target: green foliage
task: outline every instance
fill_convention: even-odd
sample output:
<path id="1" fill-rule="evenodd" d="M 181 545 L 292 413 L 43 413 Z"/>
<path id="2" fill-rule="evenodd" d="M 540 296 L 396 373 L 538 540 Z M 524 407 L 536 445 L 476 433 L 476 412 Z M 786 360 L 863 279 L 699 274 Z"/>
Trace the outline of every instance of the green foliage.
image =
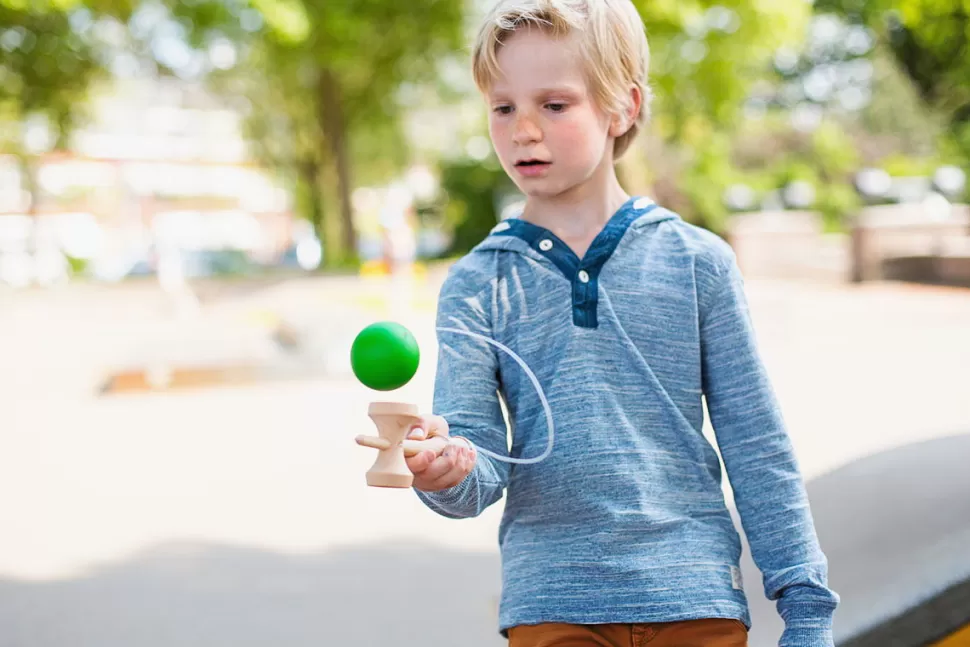
<path id="1" fill-rule="evenodd" d="M 935 157 L 923 158 L 918 158 L 900 154 L 893 154 L 881 160 L 877 167 L 886 171 L 890 176 L 896 177 L 931 176 L 940 165 L 939 161 Z"/>
<path id="2" fill-rule="evenodd" d="M 756 134 L 743 129 L 731 136 L 725 134 L 711 139 L 708 145 L 697 151 L 693 163 L 681 171 L 680 189 L 690 201 L 691 211 L 685 216 L 720 234 L 725 233 L 729 212 L 723 200 L 726 190 L 734 184 L 747 185 L 761 201 L 770 194 L 783 192 L 792 182 L 806 182 L 814 188 L 816 200 L 813 208 L 821 212 L 829 230 L 838 230 L 858 205 L 856 193 L 851 183 L 852 174 L 858 167 L 858 159 L 850 137 L 835 124 L 825 124 L 811 135 L 794 134 L 783 124 L 762 124 L 763 132 Z"/>
<path id="3" fill-rule="evenodd" d="M 213 88 L 246 112 L 246 131 L 257 157 L 293 186 L 299 210 L 315 223 L 327 249 L 327 263 L 353 262 L 350 194 L 357 185 L 379 185 L 396 176 L 414 156 L 402 132 L 401 117 L 429 87 L 439 100 L 458 86 L 438 82 L 442 62 L 464 53 L 464 2 L 451 0 L 77 0 L 0 0 L 0 121 L 0 146 L 4 152 L 25 153 L 21 123 L 38 116 L 49 122 L 61 143 L 82 118 L 88 89 L 102 74 L 107 51 L 91 26 L 110 16 L 123 26 L 133 12 L 150 4 L 163 7 L 187 43 L 199 52 L 229 40 L 237 57 L 234 66 L 209 75 Z M 728 216 L 722 197 L 727 188 L 742 181 L 764 196 L 798 179 L 816 187 L 818 206 L 832 230 L 858 205 L 850 177 L 860 165 L 876 164 L 895 174 L 928 174 L 942 161 L 970 165 L 970 7 L 965 0 L 815 0 L 814 12 L 832 12 L 870 28 L 880 42 L 875 51 L 858 55 L 873 63 L 872 102 L 855 115 L 827 112 L 821 126 L 808 135 L 790 126 L 791 101 L 758 121 L 748 120 L 743 109 L 748 99 L 787 81 L 796 85 L 821 64 L 802 43 L 813 3 L 754 0 L 634 0 L 646 23 L 651 46 L 651 84 L 656 94 L 652 126 L 632 151 L 658 180 L 658 198 L 694 222 L 722 232 Z M 442 164 L 443 187 L 450 199 L 442 209 L 455 233 L 453 252 L 469 249 L 493 228 L 501 196 L 515 188 L 494 162 L 450 161 Z M 777 76 L 771 65 L 781 46 L 801 54 L 791 79 Z M 143 41 L 137 53 L 151 57 L 151 44 Z"/>
<path id="4" fill-rule="evenodd" d="M 0 73 L 0 116 L 14 124 L 22 124 L 30 118 L 40 117 L 48 124 L 55 139 L 60 143 L 82 116 L 82 110 L 89 85 L 101 72 L 94 43 L 71 28 L 68 15 L 58 11 L 19 10 L 0 4 Z M 22 128 L 15 127 L 8 130 L 9 135 L 0 145 L 7 152 L 26 154 L 27 150 L 22 137 Z"/>
<path id="5" fill-rule="evenodd" d="M 899 154 L 916 157 L 928 157 L 933 155 L 939 144 L 939 140 L 946 130 L 946 120 L 924 101 L 912 79 L 906 75 L 885 45 L 880 45 L 871 58 L 874 71 L 872 100 L 860 114 L 860 125 L 876 142 L 870 163 L 888 154 Z"/>
<path id="6" fill-rule="evenodd" d="M 964 0 L 873 0 L 865 2 L 858 0 L 818 0 L 816 5 L 819 10 L 834 11 L 873 28 L 892 55 L 896 63 L 911 81 L 918 94 L 929 109 L 942 116 L 942 123 L 946 124 L 950 140 L 943 143 L 943 148 L 958 154 L 966 165 L 970 166 L 970 147 L 962 143 L 965 124 L 970 123 L 970 5 Z"/>
<path id="7" fill-rule="evenodd" d="M 0 0 L 0 152 L 17 156 L 23 179 L 23 189 L 31 195 L 30 210 L 36 209 L 38 188 L 33 157 L 51 148 L 64 148 L 70 134 L 85 117 L 86 100 L 89 88 L 104 72 L 100 55 L 100 44 L 90 26 L 96 19 L 128 15 L 131 6 L 128 0 L 91 0 L 87 8 L 77 1 L 61 0 L 38 1 Z M 72 17 L 85 17 L 88 29 L 76 28 L 71 21 Z"/>
<path id="8" fill-rule="evenodd" d="M 800 2 L 757 2 L 753 0 L 694 0 L 690 1 L 668 0 L 635 0 L 636 4 L 648 28 L 651 50 L 651 83 L 657 95 L 657 129 L 665 139 L 681 140 L 695 122 L 701 119 L 717 129 L 730 128 L 739 115 L 739 110 L 753 83 L 767 74 L 769 61 L 779 45 L 798 41 L 810 12 L 809 4 Z"/>
<path id="9" fill-rule="evenodd" d="M 128 17 L 138 0 L 0 0 L 0 6 L 13 11 L 28 12 L 35 14 L 54 13 L 62 13 L 77 9 L 86 9 L 100 15 L 109 15 L 122 18 Z"/>
<path id="10" fill-rule="evenodd" d="M 199 0 L 193 4 L 167 0 L 177 16 L 191 26 L 192 43 L 203 48 L 214 35 L 232 37 L 242 55 L 236 67 L 220 75 L 217 86 L 226 94 L 245 98 L 249 109 L 247 131 L 260 158 L 294 180 L 294 184 L 317 182 L 320 186 L 299 190 L 311 219 L 327 219 L 316 228 L 326 244 L 328 264 L 355 254 L 350 198 L 354 186 L 386 181 L 405 165 L 408 157 L 399 121 L 405 107 L 396 100 L 401 84 L 431 81 L 436 77 L 439 59 L 461 47 L 463 4 L 449 0 L 325 2 L 321 0 L 239 0 L 231 11 L 222 0 Z M 240 28 L 242 11 L 258 12 L 260 27 L 247 31 Z"/>
<path id="11" fill-rule="evenodd" d="M 856 191 L 849 183 L 842 183 L 822 183 L 817 194 L 817 200 L 814 208 L 822 214 L 826 232 L 844 232 L 849 218 L 861 207 L 861 199 Z"/>
<path id="12" fill-rule="evenodd" d="M 860 158 L 848 134 L 837 124 L 833 122 L 825 122 L 811 135 L 811 152 L 809 160 L 819 171 L 823 178 L 830 181 L 843 178 L 859 167 Z"/>
<path id="13" fill-rule="evenodd" d="M 970 170 L 970 122 L 965 123 L 959 123 L 952 126 L 949 137 L 940 144 L 940 154 L 942 162 L 953 164 L 963 164 Z"/>
<path id="14" fill-rule="evenodd" d="M 486 237 L 495 225 L 502 193 L 516 191 L 515 187 L 497 163 L 483 163 L 475 161 L 455 161 L 443 164 L 441 185 L 446 199 L 445 224 L 454 231 L 450 253 L 460 253 L 469 250 Z"/>
<path id="15" fill-rule="evenodd" d="M 277 39 L 282 43 L 297 44 L 303 42 L 309 35 L 312 28 L 312 19 L 307 7 L 299 0 L 253 0 L 253 5 L 264 18 Z"/>
<path id="16" fill-rule="evenodd" d="M 646 24 L 651 50 L 650 80 L 655 96 L 652 128 L 645 139 L 655 138 L 660 149 L 647 163 L 651 166 L 661 165 L 654 190 L 688 220 L 720 232 L 726 223 L 727 209 L 721 200 L 724 190 L 745 175 L 733 165 L 732 140 L 742 118 L 742 108 L 754 85 L 770 75 L 772 58 L 778 46 L 799 42 L 811 11 L 807 3 L 695 0 L 684 2 L 672 0 L 654 1 L 634 0 Z"/>
<path id="17" fill-rule="evenodd" d="M 90 265 L 90 261 L 86 259 L 74 257 L 69 255 L 65 255 L 65 258 L 68 264 L 68 271 L 72 277 L 83 277 L 88 272 Z"/>
<path id="18" fill-rule="evenodd" d="M 722 232 L 726 223 L 728 210 L 722 199 L 726 189 L 740 178 L 730 159 L 730 139 L 725 134 L 712 134 L 706 138 L 705 145 L 697 148 L 691 161 L 681 172 L 683 193 L 691 202 L 693 212 L 681 214 L 716 232 Z"/>

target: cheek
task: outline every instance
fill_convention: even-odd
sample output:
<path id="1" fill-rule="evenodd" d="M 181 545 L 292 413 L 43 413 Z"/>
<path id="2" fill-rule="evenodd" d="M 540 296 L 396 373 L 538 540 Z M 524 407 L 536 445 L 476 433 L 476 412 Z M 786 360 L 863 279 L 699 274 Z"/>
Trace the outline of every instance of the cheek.
<path id="1" fill-rule="evenodd" d="M 556 140 L 562 150 L 583 151 L 591 155 L 596 155 L 602 150 L 606 137 L 606 131 L 598 121 L 588 116 L 580 118 L 566 120 L 558 124 Z"/>
<path id="2" fill-rule="evenodd" d="M 496 151 L 501 156 L 510 146 L 511 134 L 508 126 L 497 121 L 490 120 L 488 126 L 489 135 Z"/>
<path id="3" fill-rule="evenodd" d="M 500 127 L 493 119 L 489 119 L 487 123 L 488 123 L 488 131 L 490 136 L 494 138 L 498 135 L 500 131 Z"/>

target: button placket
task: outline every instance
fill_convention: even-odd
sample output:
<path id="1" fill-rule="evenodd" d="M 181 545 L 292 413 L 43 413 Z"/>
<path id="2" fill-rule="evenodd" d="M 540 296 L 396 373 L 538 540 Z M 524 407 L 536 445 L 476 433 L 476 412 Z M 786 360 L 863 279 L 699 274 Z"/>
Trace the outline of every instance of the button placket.
<path id="1" fill-rule="evenodd" d="M 657 204 L 647 198 L 639 198 L 632 201 L 615 214 L 607 225 L 592 243 L 584 258 L 580 258 L 552 232 L 539 226 L 514 218 L 495 227 L 495 235 L 515 235 L 527 244 L 529 248 L 554 265 L 571 285 L 573 322 L 578 326 L 588 328 L 597 328 L 598 288 L 598 277 L 603 265 L 614 253 L 626 230 L 631 227 L 640 228 L 638 217 L 657 208 Z"/>

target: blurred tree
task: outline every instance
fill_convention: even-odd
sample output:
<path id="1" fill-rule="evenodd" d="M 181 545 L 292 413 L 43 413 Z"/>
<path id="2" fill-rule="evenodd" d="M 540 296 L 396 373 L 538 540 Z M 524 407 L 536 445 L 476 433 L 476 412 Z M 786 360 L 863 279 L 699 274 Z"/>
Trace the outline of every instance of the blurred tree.
<path id="1" fill-rule="evenodd" d="M 459 48 L 462 35 L 463 6 L 454 0 L 414 0 L 408 3 L 385 0 L 330 2 L 318 0 L 203 0 L 191 3 L 168 0 L 174 15 L 188 28 L 194 45 L 206 48 L 214 39 L 229 38 L 238 45 L 239 61 L 221 80 L 223 88 L 233 88 L 250 101 L 250 135 L 261 141 L 257 147 L 267 161 L 298 171 L 305 192 L 316 205 L 310 213 L 327 248 L 327 263 L 341 263 L 356 255 L 357 244 L 351 196 L 357 177 L 378 178 L 399 167 L 405 159 L 398 121 L 404 107 L 397 97 L 401 85 L 435 78 L 438 60 Z M 335 177 L 340 237 L 328 236 L 324 224 L 323 193 L 309 185 L 310 181 Z"/>
<path id="2" fill-rule="evenodd" d="M 462 253 L 469 250 L 485 238 L 496 223 L 496 215 L 500 209 L 500 199 L 502 192 L 513 193 L 516 189 L 496 159 L 491 158 L 484 162 L 466 160 L 445 163 L 442 174 L 442 187 L 448 199 L 444 208 L 446 222 L 454 231 L 449 253 Z"/>
<path id="3" fill-rule="evenodd" d="M 760 2 L 756 0 L 633 0 L 646 24 L 651 48 L 651 83 L 657 93 L 657 124 L 663 137 L 690 145 L 699 144 L 710 128 L 730 129 L 738 117 L 753 84 L 770 73 L 770 63 L 779 45 L 801 42 L 811 11 L 811 4 L 802 2 Z"/>
<path id="4" fill-rule="evenodd" d="M 880 166 L 888 156 L 934 157 L 939 127 L 908 80 L 869 28 L 831 13 L 818 13 L 808 22 L 805 41 L 798 47 L 787 44 L 777 49 L 772 63 L 777 76 L 758 85 L 746 104 L 747 119 L 742 122 L 734 138 L 734 156 L 748 174 L 745 183 L 759 187 L 770 205 L 782 206 L 789 182 L 806 182 L 814 187 L 814 208 L 823 214 L 829 230 L 839 230 L 859 203 L 853 187 L 853 175 L 860 165 Z"/>
<path id="5" fill-rule="evenodd" d="M 302 81 L 298 57 L 274 56 L 266 51 L 272 42 L 256 40 L 248 46 L 245 63 L 210 76 L 211 86 L 221 95 L 234 98 L 245 117 L 244 134 L 255 157 L 279 176 L 294 192 L 296 210 L 309 221 L 326 249 L 327 263 L 335 259 L 332 228 L 324 216 L 334 203 L 323 189 L 324 175 L 328 157 L 321 143 L 322 137 L 310 90 Z"/>
<path id="6" fill-rule="evenodd" d="M 132 9 L 131 0 L 6 0 L 0 0 L 0 121 L 4 126 L 0 133 L 0 151 L 16 156 L 19 162 L 25 190 L 30 197 L 29 213 L 36 213 L 38 194 L 35 167 L 37 155 L 64 146 L 73 129 L 84 116 L 85 100 L 90 86 L 103 72 L 96 31 L 90 28 L 96 21 L 127 17 Z"/>
<path id="7" fill-rule="evenodd" d="M 871 28 L 892 53 L 901 68 L 912 80 L 920 95 L 927 104 L 944 116 L 956 140 L 962 140 L 965 133 L 970 134 L 970 6 L 963 0 L 817 0 L 816 10 L 836 12 Z M 970 136 L 963 152 L 970 157 Z"/>
<path id="8" fill-rule="evenodd" d="M 652 128 L 633 152 L 634 159 L 623 163 L 632 169 L 650 168 L 648 183 L 657 197 L 689 219 L 712 230 L 720 230 L 728 211 L 719 196 L 736 175 L 731 168 L 731 134 L 736 131 L 747 100 L 757 83 L 771 75 L 771 61 L 779 46 L 801 42 L 812 6 L 801 2 L 759 2 L 755 0 L 689 0 L 634 0 L 646 24 L 651 50 L 650 80 L 656 96 Z M 644 182 L 628 173 L 634 191 Z M 654 161 L 642 163 L 634 157 L 638 154 Z"/>
<path id="9" fill-rule="evenodd" d="M 945 119 L 923 101 L 914 83 L 900 68 L 898 63 L 884 46 L 879 46 L 872 56 L 873 70 L 872 99 L 859 115 L 860 125 L 869 136 L 859 140 L 859 147 L 866 164 L 879 163 L 888 156 L 905 156 L 915 159 L 931 159 L 937 156 L 940 139 L 946 132 L 947 124 Z"/>
<path id="10" fill-rule="evenodd" d="M 72 29 L 67 14 L 53 7 L 38 6 L 13 0 L 1 0 L 0 5 L 0 119 L 5 125 L 0 135 L 0 152 L 15 155 L 19 161 L 24 189 L 30 197 L 29 212 L 35 214 L 37 203 L 37 188 L 34 169 L 33 155 L 61 143 L 79 116 L 78 110 L 90 82 L 99 69 L 90 45 Z"/>

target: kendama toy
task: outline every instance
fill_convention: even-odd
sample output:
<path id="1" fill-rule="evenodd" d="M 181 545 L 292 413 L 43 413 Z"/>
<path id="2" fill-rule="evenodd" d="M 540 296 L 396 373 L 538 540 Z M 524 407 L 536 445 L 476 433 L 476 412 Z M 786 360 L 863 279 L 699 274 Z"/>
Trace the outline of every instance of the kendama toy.
<path id="1" fill-rule="evenodd" d="M 433 436 L 421 441 L 407 439 L 407 435 L 420 421 L 419 410 L 415 404 L 395 401 L 374 401 L 369 404 L 368 415 L 377 428 L 378 436 L 362 435 L 356 437 L 356 444 L 378 450 L 377 458 L 366 474 L 367 486 L 388 488 L 410 488 L 414 477 L 406 465 L 406 457 L 428 450 L 440 453 L 449 442 L 447 437 Z M 362 384 L 376 391 L 387 392 L 401 388 L 414 377 L 420 362 L 420 351 L 416 339 L 406 327 L 394 322 L 379 322 L 364 328 L 354 340 L 351 350 L 351 363 L 354 374 Z"/>

